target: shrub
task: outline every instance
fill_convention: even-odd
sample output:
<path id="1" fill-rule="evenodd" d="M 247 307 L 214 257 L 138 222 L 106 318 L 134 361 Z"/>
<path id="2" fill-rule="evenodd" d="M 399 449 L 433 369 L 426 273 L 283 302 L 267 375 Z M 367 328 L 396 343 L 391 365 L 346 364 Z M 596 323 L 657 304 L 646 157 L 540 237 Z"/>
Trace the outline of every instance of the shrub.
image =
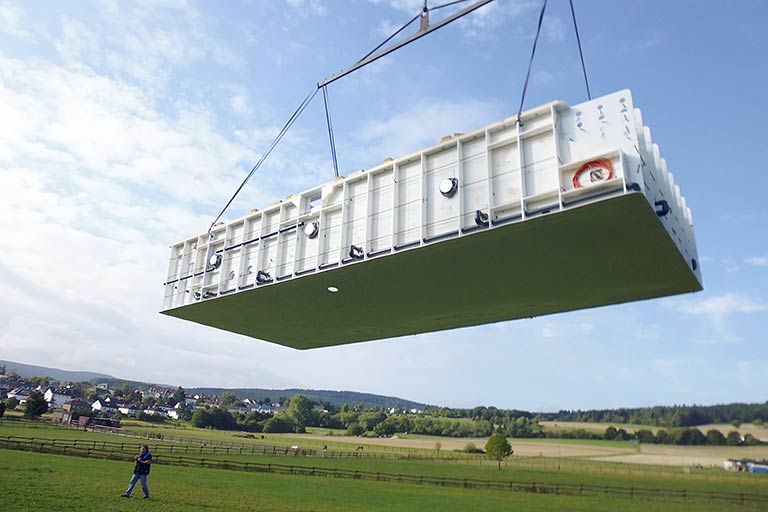
<path id="1" fill-rule="evenodd" d="M 351 436 L 359 436 L 365 433 L 365 429 L 359 424 L 355 422 L 350 423 L 346 430 L 346 435 Z"/>
<path id="2" fill-rule="evenodd" d="M 481 449 L 477 448 L 475 444 L 471 442 L 467 442 L 469 443 L 466 443 L 462 451 L 466 453 L 483 453 L 485 452 Z"/>

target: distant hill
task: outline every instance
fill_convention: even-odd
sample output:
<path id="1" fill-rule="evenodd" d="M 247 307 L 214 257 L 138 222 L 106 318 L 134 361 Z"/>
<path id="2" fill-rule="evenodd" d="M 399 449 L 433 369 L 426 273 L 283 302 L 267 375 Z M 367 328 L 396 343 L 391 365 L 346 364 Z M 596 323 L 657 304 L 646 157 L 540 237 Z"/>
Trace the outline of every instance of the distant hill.
<path id="1" fill-rule="evenodd" d="M 219 395 L 226 390 L 233 393 L 242 399 L 249 398 L 257 400 L 268 398 L 274 403 L 281 397 L 289 398 L 297 394 L 302 394 L 316 401 L 327 402 L 340 406 L 346 403 L 351 406 L 360 405 L 364 408 L 396 407 L 403 409 L 410 409 L 414 408 L 423 409 L 427 405 L 396 397 L 391 397 L 373 394 L 349 391 L 318 390 L 306 389 L 276 389 L 242 388 L 233 389 L 221 388 L 185 388 L 187 392 L 192 394 Z"/>
<path id="2" fill-rule="evenodd" d="M 242 399 L 248 398 L 257 399 L 269 398 L 274 402 L 283 397 L 289 398 L 297 394 L 302 394 L 316 401 L 328 402 L 341 407 L 345 402 L 351 406 L 360 405 L 365 408 L 395 407 L 404 409 L 419 408 L 424 408 L 425 404 L 399 398 L 349 391 L 318 390 L 304 389 L 279 389 L 245 388 L 231 389 L 225 388 L 212 387 L 208 388 L 184 388 L 189 394 L 219 395 L 225 391 L 232 392 Z M 146 390 L 151 384 L 118 378 L 109 375 L 84 371 L 72 371 L 0 360 L 0 366 L 5 365 L 7 373 L 14 372 L 23 377 L 46 376 L 58 381 L 87 381 L 95 383 L 107 383 L 112 390 L 127 383 L 133 388 Z M 153 384 L 175 389 L 177 385 L 160 384 Z"/>
<path id="3" fill-rule="evenodd" d="M 44 377 L 46 376 L 58 381 L 70 381 L 77 382 L 103 378 L 112 379 L 109 375 L 85 371 L 75 371 L 58 369 L 20 363 L 9 361 L 0 360 L 0 366 L 5 365 L 7 373 L 14 372 L 23 377 L 28 378 L 37 376 Z"/>

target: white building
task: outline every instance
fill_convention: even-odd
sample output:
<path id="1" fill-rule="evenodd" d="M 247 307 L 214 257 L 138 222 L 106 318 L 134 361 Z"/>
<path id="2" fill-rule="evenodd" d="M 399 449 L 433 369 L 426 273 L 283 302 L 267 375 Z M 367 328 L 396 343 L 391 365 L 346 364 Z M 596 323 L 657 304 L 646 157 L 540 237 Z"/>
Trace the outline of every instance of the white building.
<path id="1" fill-rule="evenodd" d="M 73 398 L 71 396 L 54 392 L 52 388 L 48 388 L 44 394 L 44 398 L 51 408 L 61 407 L 67 402 Z"/>
<path id="2" fill-rule="evenodd" d="M 91 406 L 92 411 L 108 413 L 115 412 L 118 410 L 108 399 L 102 400 L 100 399 L 93 402 Z"/>

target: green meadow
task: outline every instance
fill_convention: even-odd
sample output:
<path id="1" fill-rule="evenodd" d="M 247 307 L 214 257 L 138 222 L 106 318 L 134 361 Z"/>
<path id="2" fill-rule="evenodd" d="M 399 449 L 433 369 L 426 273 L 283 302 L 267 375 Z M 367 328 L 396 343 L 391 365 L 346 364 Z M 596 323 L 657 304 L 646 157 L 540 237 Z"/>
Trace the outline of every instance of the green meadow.
<path id="1" fill-rule="evenodd" d="M 444 511 L 491 510 L 618 510 L 764 510 L 768 500 L 760 504 L 747 499 L 744 505 L 720 500 L 692 500 L 584 495 L 561 495 L 354 479 L 225 470 L 163 464 L 187 449 L 184 457 L 201 462 L 223 460 L 306 468 L 322 468 L 399 475 L 525 484 L 606 486 L 627 489 L 657 489 L 693 493 L 723 493 L 768 496 L 768 479 L 763 475 L 744 475 L 716 469 L 684 470 L 672 467 L 649 467 L 582 460 L 533 457 L 514 457 L 499 471 L 493 461 L 478 459 L 446 459 L 424 460 L 360 458 L 324 458 L 320 456 L 205 453 L 192 452 L 215 441 L 240 446 L 307 444 L 293 436 L 237 437 L 231 433 L 184 428 L 184 441 L 129 438 L 117 435 L 54 427 L 41 423 L 0 421 L 0 439 L 12 436 L 65 443 L 93 443 L 124 444 L 118 451 L 131 456 L 143 441 L 151 446 L 156 459 L 150 478 L 152 500 L 140 500 L 140 490 L 129 500 L 120 497 L 134 469 L 131 462 L 0 449 L 0 511 L 74 510 L 83 511 L 135 510 L 138 505 L 144 510 L 182 511 L 293 510 L 371 510 L 439 510 Z M 339 443 L 338 449 L 354 451 L 355 445 Z M 402 451 L 403 456 L 413 455 L 413 448 Z"/>

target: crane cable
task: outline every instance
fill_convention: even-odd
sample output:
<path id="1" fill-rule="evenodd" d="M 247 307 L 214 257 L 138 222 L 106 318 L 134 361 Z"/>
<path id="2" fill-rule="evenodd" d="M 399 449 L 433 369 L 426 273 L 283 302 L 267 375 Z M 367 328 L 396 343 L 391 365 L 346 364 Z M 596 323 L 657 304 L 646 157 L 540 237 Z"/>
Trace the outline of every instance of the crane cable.
<path id="1" fill-rule="evenodd" d="M 245 185 L 266 159 L 277 145 L 296 120 L 313 100 L 319 89 L 316 87 L 302 102 L 297 108 L 279 132 L 264 154 L 260 158 L 240 185 L 210 226 L 208 232 L 211 237 L 211 231 L 215 225 L 228 208 Z"/>
<path id="2" fill-rule="evenodd" d="M 573 2 L 573 0 L 569 0 L 572 17 L 579 51 L 581 62 L 587 93 L 588 99 L 591 100 L 591 96 L 583 54 L 582 49 L 576 17 Z"/>
<path id="3" fill-rule="evenodd" d="M 547 0 L 544 0 L 538 21 L 537 29 L 533 44 L 531 56 L 529 60 L 528 68 L 522 92 L 521 99 L 516 121 L 517 125 L 521 125 L 521 115 L 527 90 L 532 65 L 542 25 L 544 15 L 547 4 Z"/>
<path id="4" fill-rule="evenodd" d="M 533 61 L 542 25 L 544 15 L 548 0 L 544 0 L 539 16 L 536 34 L 533 45 L 523 89 L 519 108 L 516 123 L 521 126 L 521 116 L 530 76 Z M 591 100 L 591 95 L 584 58 L 573 2 L 573 0 L 569 0 L 570 8 L 576 36 L 583 73 L 587 92 L 588 99 Z"/>
<path id="5" fill-rule="evenodd" d="M 339 177 L 338 164 L 335 143 L 332 126 L 332 123 L 328 103 L 328 99 L 327 86 L 322 86 L 326 118 L 328 130 L 331 153 L 335 176 L 337 178 Z"/>
<path id="6" fill-rule="evenodd" d="M 333 80 L 327 80 L 323 83 L 318 83 L 313 91 L 303 100 L 279 132 L 266 151 L 259 159 L 223 208 L 211 224 L 208 230 L 209 238 L 213 228 L 223 215 L 246 184 L 259 168 L 277 145 L 296 120 L 305 110 L 322 87 L 323 92 L 330 143 L 335 174 L 338 178 L 338 165 L 328 102 L 326 87 Z M 465 2 L 470 0 L 455 0 L 429 9 L 425 0 L 423 10 L 356 63 L 353 69 L 347 70 L 345 74 L 370 63 L 360 64 L 373 54 L 417 19 L 428 14 L 429 10 L 436 10 Z M 462 17 L 472 11 L 466 11 L 455 18 Z M 456 20 L 452 18 L 449 22 Z M 334 80 L 341 77 L 337 76 Z"/>

